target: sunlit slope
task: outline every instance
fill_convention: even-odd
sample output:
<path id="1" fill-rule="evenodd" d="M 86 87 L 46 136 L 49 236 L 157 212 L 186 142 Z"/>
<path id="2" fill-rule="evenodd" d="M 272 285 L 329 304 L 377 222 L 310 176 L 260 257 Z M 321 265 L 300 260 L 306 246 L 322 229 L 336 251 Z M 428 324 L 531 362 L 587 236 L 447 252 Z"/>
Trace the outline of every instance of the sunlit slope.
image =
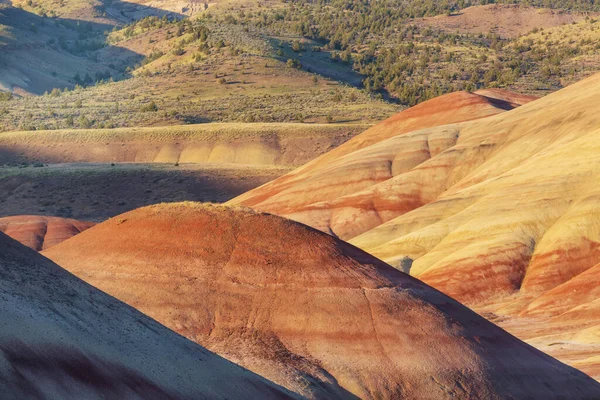
<path id="1" fill-rule="evenodd" d="M 106 221 L 50 249 L 44 253 L 78 276 L 146 313 L 185 336 L 259 374 L 308 398 L 388 398 L 435 399 L 452 398 L 549 398 L 567 396 L 590 398 L 600 395 L 598 383 L 526 345 L 441 293 L 340 240 L 289 220 L 244 209 L 188 203 L 176 203 L 144 207 Z"/>
<path id="2" fill-rule="evenodd" d="M 467 170 L 463 177 L 450 185 L 436 200 L 353 239 L 354 243 L 395 265 L 407 258 L 414 260 L 410 272 L 453 296 L 466 301 L 477 301 L 497 294 L 518 291 L 527 294 L 542 293 L 562 284 L 599 262 L 598 242 L 600 235 L 597 199 L 600 193 L 595 182 L 600 170 L 599 144 L 600 126 L 600 74 L 507 114 L 455 127 L 459 136 L 457 144 L 439 156 L 460 153 L 460 157 L 443 171 Z M 486 153 L 480 162 L 474 162 L 473 154 Z M 445 183 L 451 174 L 444 173 Z"/>
<path id="3" fill-rule="evenodd" d="M 335 149 L 300 168 L 276 180 L 234 199 L 231 203 L 238 203 L 291 218 L 346 239 L 364 232 L 398 215 L 435 199 L 443 189 L 440 184 L 426 186 L 427 181 L 437 179 L 430 174 L 431 169 L 418 169 L 427 162 L 435 163 L 439 154 L 455 145 L 459 135 L 456 128 L 448 124 L 495 115 L 531 99 L 525 96 L 521 98 L 502 91 L 496 91 L 494 97 L 459 92 L 439 97 L 402 112 L 364 132 Z M 386 191 L 387 197 L 376 198 L 380 187 L 393 186 L 392 191 Z M 511 97 L 508 102 L 502 97 Z"/>
<path id="4" fill-rule="evenodd" d="M 337 146 L 369 127 L 369 125 L 341 124 L 259 123 L 212 123 L 163 127 L 100 129 L 79 129 L 48 131 L 5 132 L 0 134 L 0 150 L 3 154 L 0 164 L 24 160 L 51 163 L 83 162 L 90 163 L 123 162 L 150 163 L 193 163 L 275 165 L 299 166 Z"/>

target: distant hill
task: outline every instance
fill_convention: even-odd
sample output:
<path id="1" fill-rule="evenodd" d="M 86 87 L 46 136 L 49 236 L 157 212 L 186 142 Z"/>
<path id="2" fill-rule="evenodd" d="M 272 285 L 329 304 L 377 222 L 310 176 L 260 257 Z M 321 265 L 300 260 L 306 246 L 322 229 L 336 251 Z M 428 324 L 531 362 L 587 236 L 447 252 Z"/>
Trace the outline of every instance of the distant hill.
<path id="1" fill-rule="evenodd" d="M 46 249 L 63 241 L 85 230 L 94 225 L 94 223 L 63 218 L 28 215 L 13 216 L 0 218 L 0 231 L 18 241 L 26 246 L 38 251 Z"/>
<path id="2" fill-rule="evenodd" d="M 545 30 L 554 27 L 582 22 L 591 17 L 598 17 L 598 12 L 591 13 L 572 11 L 560 9 L 537 8 L 511 4 L 491 4 L 483 6 L 473 6 L 448 14 L 414 20 L 417 24 L 441 29 L 450 34 L 458 32 L 464 33 L 488 35 L 490 32 L 498 35 L 502 38 L 515 38 L 533 31 Z"/>

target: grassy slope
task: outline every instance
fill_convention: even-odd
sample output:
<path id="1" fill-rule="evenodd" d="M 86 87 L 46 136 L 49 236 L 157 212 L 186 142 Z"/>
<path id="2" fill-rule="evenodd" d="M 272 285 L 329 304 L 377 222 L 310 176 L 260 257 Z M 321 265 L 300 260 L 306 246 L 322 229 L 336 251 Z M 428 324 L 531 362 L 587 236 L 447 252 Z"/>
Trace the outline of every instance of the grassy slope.
<path id="1" fill-rule="evenodd" d="M 85 220 L 100 221 L 129 210 L 154 203 L 190 200 L 206 202 L 222 202 L 273 179 L 289 171 L 286 167 L 223 165 L 182 165 L 177 167 L 172 165 L 124 164 L 61 164 L 40 168 L 0 167 L 0 206 L 2 216 L 32 214 L 71 217 Z"/>
<path id="2" fill-rule="evenodd" d="M 0 105 L 0 122 L 4 130 L 23 129 L 55 129 L 87 126 L 79 120 L 83 115 L 93 128 L 110 127 L 167 125 L 216 121 L 255 122 L 375 122 L 396 112 L 400 107 L 388 104 L 342 82 L 359 83 L 360 79 L 349 68 L 334 64 L 326 53 L 312 55 L 316 71 L 332 77 L 331 79 L 286 66 L 285 61 L 293 55 L 287 44 L 272 40 L 259 31 L 230 24 L 207 23 L 211 35 L 206 42 L 194 40 L 191 34 L 177 35 L 177 24 L 163 24 L 144 28 L 137 25 L 126 35 L 124 30 L 111 33 L 108 38 L 111 45 L 93 54 L 101 65 L 113 65 L 119 71 L 142 57 L 157 53 L 161 55 L 131 71 L 131 78 L 62 94 L 58 97 L 48 96 L 13 100 Z M 141 107 L 153 100 L 158 106 L 158 112 L 143 112 Z M 283 57 L 276 54 L 280 43 L 284 51 Z M 182 54 L 173 54 L 173 49 L 182 46 Z M 220 40 L 226 45 L 221 48 L 215 47 Z"/>
<path id="3" fill-rule="evenodd" d="M 0 164 L 12 165 L 33 163 L 104 162 L 208 163 L 298 166 L 335 147 L 364 130 L 369 125 L 345 124 L 276 124 L 215 123 L 154 128 L 131 128 L 87 130 L 64 130 L 37 132 L 9 132 L 0 134 L 0 146 L 3 150 Z"/>

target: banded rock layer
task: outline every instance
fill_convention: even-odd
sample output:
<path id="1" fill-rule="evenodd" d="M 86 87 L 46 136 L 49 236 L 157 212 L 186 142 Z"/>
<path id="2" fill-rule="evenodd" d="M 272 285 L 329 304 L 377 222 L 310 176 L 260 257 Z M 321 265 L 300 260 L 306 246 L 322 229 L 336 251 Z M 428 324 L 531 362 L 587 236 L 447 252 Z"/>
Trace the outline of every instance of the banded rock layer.
<path id="1" fill-rule="evenodd" d="M 178 202 L 141 208 L 105 222 L 43 253 L 88 282 L 124 301 L 205 347 L 305 397 L 346 398 L 356 396 L 363 398 L 557 398 L 564 395 L 591 398 L 600 395 L 600 386 L 586 376 L 525 344 L 441 293 L 352 246 L 340 240 L 292 221 L 243 209 Z"/>
<path id="2" fill-rule="evenodd" d="M 65 218 L 29 215 L 19 215 L 0 218 L 0 231 L 27 246 L 37 251 L 44 250 L 65 240 L 87 229 L 96 223 Z"/>
<path id="3" fill-rule="evenodd" d="M 0 233 L 0 318 L 3 322 L 0 326 L 0 391 L 3 399 L 125 399 L 276 398 L 291 397 L 289 392 L 189 341 L 127 305 L 87 284 L 31 249 Z"/>
<path id="4" fill-rule="evenodd" d="M 600 315 L 594 282 L 600 260 L 600 191 L 597 184 L 600 172 L 600 74 L 510 111 L 475 120 L 410 131 L 396 130 L 395 135 L 331 161 L 329 165 L 311 169 L 311 164 L 233 200 L 266 211 L 289 217 L 345 239 L 397 268 L 407 272 L 491 318 L 519 337 L 590 373 L 597 374 L 600 351 Z M 509 103 L 525 103 L 521 97 L 494 90 L 479 93 Z M 271 188 L 284 186 L 290 178 L 293 182 L 278 192 Z M 298 179 L 305 169 L 311 172 Z M 352 185 L 353 179 L 364 183 Z M 360 140 L 361 134 L 348 143 Z M 376 177 L 366 181 L 363 176 Z M 322 178 L 323 188 L 317 184 Z"/>

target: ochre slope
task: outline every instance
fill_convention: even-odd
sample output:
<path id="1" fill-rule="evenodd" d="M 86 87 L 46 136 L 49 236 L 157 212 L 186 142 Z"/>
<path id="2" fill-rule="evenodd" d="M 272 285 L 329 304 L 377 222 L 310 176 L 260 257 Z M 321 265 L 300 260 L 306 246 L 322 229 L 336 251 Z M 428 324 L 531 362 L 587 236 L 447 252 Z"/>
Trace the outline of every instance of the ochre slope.
<path id="1" fill-rule="evenodd" d="M 25 245 L 37 251 L 41 251 L 59 243 L 87 229 L 96 223 L 64 218 L 30 215 L 19 215 L 0 218 L 0 231 L 15 239 Z"/>
<path id="2" fill-rule="evenodd" d="M 424 281 L 472 307 L 477 311 L 488 313 L 509 331 L 566 362 L 598 377 L 599 370 L 594 361 L 600 353 L 600 304 L 597 299 L 598 265 L 600 261 L 600 188 L 595 184 L 600 177 L 600 74 L 513 111 L 489 119 L 460 124 L 457 144 L 439 156 L 461 152 L 461 160 L 452 165 L 452 170 L 467 170 L 461 179 L 450 185 L 434 200 L 417 209 L 399 216 L 353 239 L 353 243 L 399 268 L 403 268 Z M 484 160 L 468 167 L 474 158 L 465 156 L 484 146 L 490 150 Z"/>
<path id="3" fill-rule="evenodd" d="M 300 224 L 267 214 L 258 214 L 245 209 L 187 203 L 177 203 L 145 207 L 108 220 L 48 250 L 45 254 L 85 280 L 148 314 L 185 336 L 271 380 L 307 397 L 349 397 L 353 394 L 363 398 L 555 398 L 567 396 L 590 398 L 600 396 L 600 385 L 583 375 L 519 341 L 446 296 L 346 243 Z"/>
<path id="4" fill-rule="evenodd" d="M 364 190 L 371 190 L 375 185 L 389 181 L 398 186 L 393 178 L 404 180 L 404 175 L 439 153 L 455 144 L 457 136 L 453 128 L 431 128 L 438 126 L 494 115 L 511 108 L 516 103 L 525 102 L 525 98 L 512 98 L 512 105 L 499 94 L 491 97 L 463 92 L 455 92 L 426 102 L 397 114 L 302 167 L 284 176 L 232 200 L 231 204 L 242 204 L 261 210 L 287 216 L 343 238 L 347 239 L 365 231 L 398 214 L 432 200 L 440 192 L 419 194 L 403 193 L 397 195 L 406 199 L 395 211 L 395 204 L 390 211 L 386 206 L 387 200 L 382 198 L 382 205 L 374 205 L 370 199 L 343 198 Z M 348 211 L 348 206 L 364 210 L 359 222 L 352 211 Z M 422 186 L 423 176 L 411 176 L 405 179 L 417 182 L 415 186 Z"/>
<path id="5" fill-rule="evenodd" d="M 185 339 L 125 304 L 87 284 L 39 254 L 0 232 L 0 290 L 2 297 L 0 304 L 0 391 L 2 399 L 121 399 L 284 398 L 290 395 L 287 391 Z"/>
<path id="6" fill-rule="evenodd" d="M 589 79 L 506 114 L 457 126 L 460 137 L 455 146 L 440 154 L 437 158 L 454 153 L 462 153 L 460 160 L 452 165 L 452 170 L 466 170 L 462 177 L 447 188 L 438 198 L 417 210 L 400 216 L 354 239 L 352 242 L 395 265 L 407 257 L 413 260 L 410 272 L 460 300 L 474 302 L 499 293 L 519 291 L 532 294 L 545 292 L 565 282 L 599 262 L 600 222 L 597 209 L 600 190 L 593 183 L 600 172 L 599 135 L 600 74 Z M 487 156 L 473 166 L 473 155 L 482 147 L 487 148 Z"/>

